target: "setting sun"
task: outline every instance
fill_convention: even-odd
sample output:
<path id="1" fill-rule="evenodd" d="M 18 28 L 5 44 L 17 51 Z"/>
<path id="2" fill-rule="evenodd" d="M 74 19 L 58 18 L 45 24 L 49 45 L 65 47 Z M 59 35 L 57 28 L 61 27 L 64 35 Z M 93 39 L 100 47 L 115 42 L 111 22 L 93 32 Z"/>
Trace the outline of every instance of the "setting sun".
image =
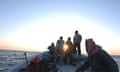
<path id="1" fill-rule="evenodd" d="M 68 45 L 66 44 L 65 45 L 64 43 L 63 48 L 65 52 L 68 48 Z"/>

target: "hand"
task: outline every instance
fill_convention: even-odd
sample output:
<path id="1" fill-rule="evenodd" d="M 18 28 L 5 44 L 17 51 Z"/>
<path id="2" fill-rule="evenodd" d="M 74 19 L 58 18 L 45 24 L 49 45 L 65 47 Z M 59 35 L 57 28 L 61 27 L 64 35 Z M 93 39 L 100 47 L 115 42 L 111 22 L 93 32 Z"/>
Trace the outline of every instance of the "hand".
<path id="1" fill-rule="evenodd" d="M 76 72 L 80 72 L 81 71 L 77 69 Z"/>
<path id="2" fill-rule="evenodd" d="M 84 71 L 76 70 L 76 72 L 82 72 Z"/>

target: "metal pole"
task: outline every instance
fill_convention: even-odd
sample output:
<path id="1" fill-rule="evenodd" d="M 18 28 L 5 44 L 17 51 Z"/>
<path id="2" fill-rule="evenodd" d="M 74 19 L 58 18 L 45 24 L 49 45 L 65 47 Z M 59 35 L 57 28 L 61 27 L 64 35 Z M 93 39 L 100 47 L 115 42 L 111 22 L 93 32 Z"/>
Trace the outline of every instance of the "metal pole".
<path id="1" fill-rule="evenodd" d="M 25 52 L 24 52 L 26 63 L 28 65 L 27 53 Z"/>

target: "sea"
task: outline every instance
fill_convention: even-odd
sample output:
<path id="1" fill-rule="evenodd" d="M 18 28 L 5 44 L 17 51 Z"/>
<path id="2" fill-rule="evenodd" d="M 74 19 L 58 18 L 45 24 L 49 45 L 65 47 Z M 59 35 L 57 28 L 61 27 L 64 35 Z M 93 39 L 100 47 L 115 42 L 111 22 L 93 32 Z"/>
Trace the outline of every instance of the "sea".
<path id="1" fill-rule="evenodd" d="M 42 52 L 16 51 L 15 50 L 0 50 L 0 72 L 3 72 L 7 70 L 11 67 L 23 61 L 25 61 L 25 56 L 24 55 L 25 52 L 27 53 L 27 58 L 29 58 L 34 56 Z M 111 55 L 115 61 L 116 61 L 119 67 L 119 70 L 120 70 L 120 55 Z M 120 72 L 120 71 L 119 72 Z"/>
<path id="2" fill-rule="evenodd" d="M 11 67 L 23 61 L 25 61 L 25 57 L 24 53 L 26 53 L 27 58 L 30 58 L 40 53 L 41 52 L 37 52 L 23 51 L 9 50 L 0 50 L 0 72 L 4 72 L 4 71 L 9 69 Z"/>

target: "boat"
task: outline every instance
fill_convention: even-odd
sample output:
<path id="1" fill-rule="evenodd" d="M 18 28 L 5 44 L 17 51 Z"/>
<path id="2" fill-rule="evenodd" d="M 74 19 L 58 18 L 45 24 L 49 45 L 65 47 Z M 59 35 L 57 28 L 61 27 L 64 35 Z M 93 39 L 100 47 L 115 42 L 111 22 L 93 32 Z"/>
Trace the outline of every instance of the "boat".
<path id="1" fill-rule="evenodd" d="M 87 56 L 83 55 L 79 56 L 80 55 L 75 55 L 77 59 L 78 57 L 78 59 L 73 65 L 65 64 L 61 64 L 47 63 L 49 64 L 53 64 L 50 66 L 56 66 L 54 67 L 48 72 L 75 72 L 77 68 L 81 66 L 83 63 L 84 65 L 85 59 L 86 61 Z M 36 70 L 32 71 L 29 71 L 27 70 L 29 66 L 31 61 L 36 57 L 38 57 L 42 58 L 46 55 L 50 55 L 49 54 L 48 52 L 44 52 L 42 53 L 41 53 L 31 58 L 29 58 L 26 62 L 26 60 L 13 66 L 14 67 L 11 67 L 7 70 L 4 72 L 42 72 L 38 70 L 40 69 L 37 70 L 37 67 Z M 88 69 L 84 72 L 90 72 L 90 69 Z M 43 72 L 44 72 L 44 71 L 43 70 Z"/>

